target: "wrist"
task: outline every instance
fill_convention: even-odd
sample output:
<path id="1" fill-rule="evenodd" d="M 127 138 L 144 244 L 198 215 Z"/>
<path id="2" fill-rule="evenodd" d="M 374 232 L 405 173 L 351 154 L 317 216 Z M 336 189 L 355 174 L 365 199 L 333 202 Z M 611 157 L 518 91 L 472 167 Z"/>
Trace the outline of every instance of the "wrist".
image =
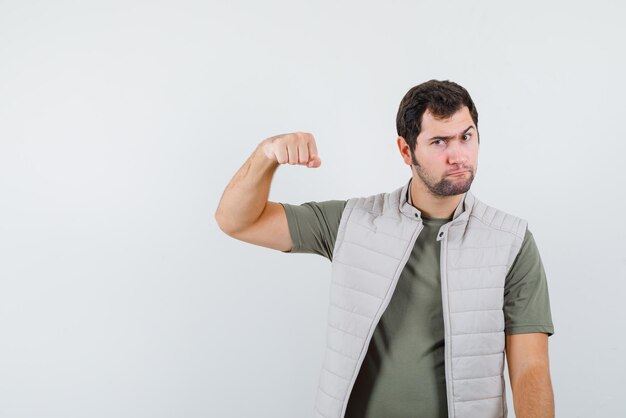
<path id="1" fill-rule="evenodd" d="M 259 143 L 253 155 L 253 164 L 259 167 L 265 171 L 268 170 L 275 170 L 280 164 L 275 160 L 268 157 L 264 151 L 264 148 L 270 139 L 266 139 Z"/>

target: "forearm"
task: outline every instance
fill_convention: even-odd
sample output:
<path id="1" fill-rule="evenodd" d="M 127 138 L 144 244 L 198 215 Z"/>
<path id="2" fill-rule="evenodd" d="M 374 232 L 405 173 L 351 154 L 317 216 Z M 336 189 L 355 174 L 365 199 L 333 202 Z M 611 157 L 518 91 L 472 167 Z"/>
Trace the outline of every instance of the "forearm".
<path id="1" fill-rule="evenodd" d="M 279 164 L 266 157 L 261 150 L 262 142 L 236 173 L 227 186 L 220 200 L 215 216 L 220 228 L 226 232 L 234 232 L 252 224 L 262 213 L 267 203 L 272 179 Z"/>
<path id="2" fill-rule="evenodd" d="M 512 383 L 512 387 L 515 413 L 517 418 L 553 418 L 555 414 L 554 399 L 552 386 L 548 367 L 541 366 L 528 369 Z"/>

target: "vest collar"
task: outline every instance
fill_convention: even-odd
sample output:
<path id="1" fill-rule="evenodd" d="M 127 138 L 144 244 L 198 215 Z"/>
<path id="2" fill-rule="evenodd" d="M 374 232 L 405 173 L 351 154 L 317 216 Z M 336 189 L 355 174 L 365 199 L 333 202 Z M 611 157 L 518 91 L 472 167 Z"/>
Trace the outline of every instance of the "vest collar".
<path id="1" fill-rule="evenodd" d="M 401 190 L 399 206 L 400 211 L 407 216 L 417 219 L 421 219 L 421 211 L 411 204 L 411 197 L 409 191 L 412 180 L 412 176 Z M 463 196 L 455 210 L 453 217 L 451 221 L 453 223 L 459 222 L 464 220 L 467 221 L 472 208 L 475 202 L 475 198 L 472 193 L 468 190 Z"/>

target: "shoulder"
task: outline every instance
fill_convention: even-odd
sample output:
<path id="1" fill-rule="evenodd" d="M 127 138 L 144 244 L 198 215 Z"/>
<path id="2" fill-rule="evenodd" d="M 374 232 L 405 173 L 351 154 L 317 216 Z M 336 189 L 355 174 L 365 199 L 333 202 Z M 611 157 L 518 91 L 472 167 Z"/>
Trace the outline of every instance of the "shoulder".
<path id="1" fill-rule="evenodd" d="M 489 229 L 511 234 L 518 238 L 521 242 L 525 237 L 528 224 L 527 220 L 523 218 L 494 207 L 487 204 L 477 198 L 471 194 L 472 204 L 468 222 L 480 225 Z"/>
<path id="2" fill-rule="evenodd" d="M 400 195 L 403 188 L 399 188 L 390 192 L 382 192 L 362 197 L 354 197 L 347 200 L 346 210 L 351 212 L 353 210 L 364 211 L 375 215 L 379 215 L 391 208 L 398 208 L 400 203 Z"/>

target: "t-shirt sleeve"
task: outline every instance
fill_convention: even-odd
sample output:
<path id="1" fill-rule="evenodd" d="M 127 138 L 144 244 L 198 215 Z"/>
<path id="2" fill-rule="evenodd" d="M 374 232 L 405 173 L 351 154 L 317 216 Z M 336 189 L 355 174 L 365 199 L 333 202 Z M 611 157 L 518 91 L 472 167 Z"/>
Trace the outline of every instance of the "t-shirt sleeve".
<path id="1" fill-rule="evenodd" d="M 521 248 L 508 273 L 505 282 L 504 303 L 505 331 L 506 335 L 541 332 L 553 335 L 554 331 L 552 320 L 546 276 L 539 252 L 532 233 L 527 229 Z"/>
<path id="2" fill-rule="evenodd" d="M 330 201 L 312 202 L 307 202 L 300 205 L 295 205 L 282 203 L 286 213 L 289 229 L 293 244 L 291 251 L 282 251 L 288 253 L 309 253 L 321 255 L 332 261 L 332 255 L 341 217 L 347 201 L 345 200 L 328 200 Z"/>

